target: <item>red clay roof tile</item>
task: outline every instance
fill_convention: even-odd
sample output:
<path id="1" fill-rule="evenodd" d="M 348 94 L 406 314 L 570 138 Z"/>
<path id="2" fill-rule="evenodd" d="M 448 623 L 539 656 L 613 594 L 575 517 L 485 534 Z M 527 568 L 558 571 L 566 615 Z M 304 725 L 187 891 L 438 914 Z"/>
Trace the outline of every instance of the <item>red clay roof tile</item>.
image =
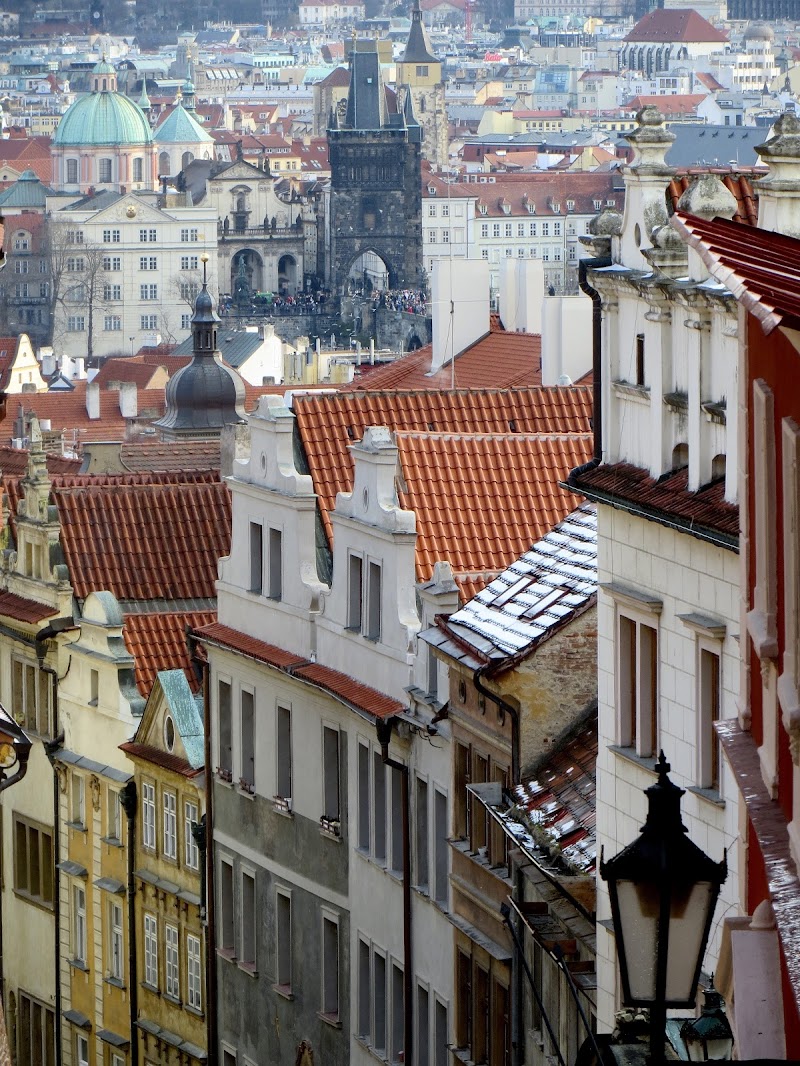
<path id="1" fill-rule="evenodd" d="M 135 660 L 135 678 L 138 689 L 144 697 L 149 696 L 156 674 L 162 670 L 182 668 L 193 691 L 197 691 L 198 684 L 190 663 L 186 640 L 186 631 L 208 625 L 216 620 L 216 611 L 189 611 L 183 612 L 138 614 L 132 613 L 126 615 L 123 632 L 126 647 Z"/>
<path id="2" fill-rule="evenodd" d="M 285 669 L 305 663 L 305 659 L 218 622 L 214 622 L 197 629 L 194 634 L 201 639 L 265 663 L 278 669 Z"/>
<path id="3" fill-rule="evenodd" d="M 135 758 L 139 758 L 150 763 L 188 778 L 194 777 L 203 772 L 203 768 L 195 770 L 190 766 L 189 762 L 175 755 L 145 744 L 130 741 L 120 745 L 120 749 Z"/>
<path id="4" fill-rule="evenodd" d="M 57 610 L 49 606 L 9 592 L 1 592 L 0 597 L 0 615 L 20 621 L 34 624 L 42 621 L 47 618 L 57 614 Z"/>
<path id="5" fill-rule="evenodd" d="M 351 677 L 329 667 L 316 663 L 301 667 L 292 671 L 293 676 L 299 677 L 330 693 L 360 711 L 375 718 L 384 718 L 404 711 L 404 705 L 392 698 L 366 685 L 359 683 Z"/>

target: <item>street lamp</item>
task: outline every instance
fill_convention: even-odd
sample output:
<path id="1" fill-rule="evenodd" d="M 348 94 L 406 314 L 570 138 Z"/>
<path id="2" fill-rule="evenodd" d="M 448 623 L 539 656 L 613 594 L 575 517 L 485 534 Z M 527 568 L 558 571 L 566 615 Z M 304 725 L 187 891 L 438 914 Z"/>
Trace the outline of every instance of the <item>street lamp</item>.
<path id="1" fill-rule="evenodd" d="M 734 1038 L 726 1013 L 722 1008 L 722 997 L 713 986 L 703 990 L 704 1004 L 701 1014 L 698 1018 L 688 1020 L 681 1025 L 680 1035 L 686 1047 L 690 1061 L 729 1060 L 732 1054 Z"/>
<path id="2" fill-rule="evenodd" d="M 625 1004 L 650 1008 L 650 1062 L 656 1064 L 665 1060 L 664 1040 L 667 1008 L 694 1006 L 702 962 L 718 895 L 727 875 L 726 859 L 717 864 L 688 839 L 680 814 L 680 798 L 685 793 L 668 778 L 669 766 L 662 751 L 656 766 L 659 781 L 645 790 L 648 800 L 648 815 L 639 837 L 606 863 L 601 858 L 600 873 L 608 885 Z"/>
<path id="3" fill-rule="evenodd" d="M 0 792 L 20 780 L 26 775 L 29 756 L 32 747 L 31 742 L 21 727 L 5 709 L 0 704 Z"/>

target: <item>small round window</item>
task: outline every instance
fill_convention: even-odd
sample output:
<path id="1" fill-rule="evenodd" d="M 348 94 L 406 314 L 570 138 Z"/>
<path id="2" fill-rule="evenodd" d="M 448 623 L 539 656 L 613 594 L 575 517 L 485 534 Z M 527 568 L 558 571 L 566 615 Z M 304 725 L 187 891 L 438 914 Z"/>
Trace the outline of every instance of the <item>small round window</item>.
<path id="1" fill-rule="evenodd" d="M 164 738 L 167 749 L 170 753 L 173 751 L 175 740 L 175 729 L 173 720 L 171 716 L 167 715 L 164 724 Z"/>

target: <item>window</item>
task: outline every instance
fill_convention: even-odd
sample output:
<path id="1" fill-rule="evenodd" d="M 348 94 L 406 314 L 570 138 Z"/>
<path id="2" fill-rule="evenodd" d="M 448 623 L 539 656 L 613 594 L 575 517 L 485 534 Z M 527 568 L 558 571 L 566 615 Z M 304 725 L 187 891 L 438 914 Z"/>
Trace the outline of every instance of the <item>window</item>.
<path id="1" fill-rule="evenodd" d="M 762 379 L 753 381 L 753 401 L 754 503 L 755 519 L 751 532 L 755 570 L 755 586 L 751 611 L 747 614 L 747 626 L 757 655 L 761 658 L 776 656 L 778 650 L 776 629 L 777 589 L 776 548 L 776 473 L 774 399 L 772 391 Z"/>
<path id="2" fill-rule="evenodd" d="M 87 929 L 86 906 L 86 893 L 83 885 L 73 885 L 73 959 L 85 965 L 87 958 Z"/>
<path id="3" fill-rule="evenodd" d="M 198 242 L 198 230 L 193 228 L 183 228 L 180 232 L 180 238 L 181 242 Z"/>
<path id="4" fill-rule="evenodd" d="M 418 1066 L 428 1066 L 430 1059 L 430 1035 L 429 1031 L 430 1021 L 429 994 L 428 988 L 418 983 L 417 988 L 416 1021 L 416 1055 L 415 1060 Z"/>
<path id="5" fill-rule="evenodd" d="M 554 232 L 554 236 L 561 236 L 562 232 L 562 226 L 561 222 L 554 222 L 553 226 Z"/>
<path id="6" fill-rule="evenodd" d="M 218 763 L 217 772 L 224 780 L 231 781 L 232 777 L 232 697 L 231 684 L 224 680 L 218 680 L 218 708 L 219 740 Z"/>
<path id="7" fill-rule="evenodd" d="M 117 332 L 122 330 L 122 320 L 120 315 L 106 315 L 104 318 L 104 331 Z"/>
<path id="8" fill-rule="evenodd" d="M 371 823 L 370 786 L 369 768 L 370 758 L 370 749 L 368 744 L 359 741 L 358 748 L 358 802 L 359 806 L 358 827 L 358 847 L 365 852 L 369 852 L 370 846 Z"/>
<path id="9" fill-rule="evenodd" d="M 658 703 L 658 646 L 657 631 L 653 626 L 621 612 L 618 616 L 618 646 L 617 653 L 619 725 L 618 741 L 621 746 L 634 748 L 639 756 L 650 757 L 657 751 L 658 739 L 657 707 Z"/>
<path id="10" fill-rule="evenodd" d="M 141 228 L 139 231 L 139 239 L 141 243 L 152 242 L 157 242 L 157 230 L 153 228 Z"/>
<path id="11" fill-rule="evenodd" d="M 368 570 L 368 585 L 367 594 L 368 598 L 366 623 L 367 627 L 364 635 L 369 639 L 375 641 L 381 641 L 381 567 L 380 563 L 370 562 Z"/>
<path id="12" fill-rule="evenodd" d="M 241 942 L 239 954 L 239 961 L 241 965 L 255 969 L 256 961 L 256 893 L 255 878 L 253 874 L 243 871 L 241 877 Z"/>
<path id="13" fill-rule="evenodd" d="M 442 243 L 449 243 L 450 234 L 448 230 L 443 230 L 441 233 L 441 237 Z"/>
<path id="14" fill-rule="evenodd" d="M 139 183 L 143 181 L 143 161 L 140 157 L 133 160 L 133 180 L 135 183 Z"/>
<path id="15" fill-rule="evenodd" d="M 268 596 L 274 600 L 282 600 L 282 530 L 270 528 L 269 533 L 269 552 L 268 565 L 269 569 L 268 578 Z"/>
<path id="16" fill-rule="evenodd" d="M 192 319 L 192 315 L 187 313 L 181 315 L 181 330 L 187 330 L 191 329 Z"/>
<path id="17" fill-rule="evenodd" d="M 504 227 L 505 237 L 510 238 L 513 234 L 513 223 L 506 223 Z"/>
<path id="18" fill-rule="evenodd" d="M 338 920 L 323 913 L 322 924 L 322 994 L 321 1013 L 332 1019 L 338 1018 L 339 1008 L 339 933 Z"/>
<path id="19" fill-rule="evenodd" d="M 176 808 L 177 802 L 175 793 L 165 791 L 163 795 L 163 853 L 165 858 L 177 860 L 177 819 Z"/>
<path id="20" fill-rule="evenodd" d="M 26 897 L 33 902 L 50 907 L 53 903 L 53 883 L 54 877 L 52 836 L 50 831 L 14 816 L 14 888 L 17 893 Z"/>
<path id="21" fill-rule="evenodd" d="M 391 1020 L 392 1032 L 390 1061 L 395 1063 L 402 1062 L 404 1058 L 404 992 L 403 969 L 397 964 L 393 962 L 391 973 Z"/>
<path id="22" fill-rule="evenodd" d="M 27 299 L 29 296 L 29 286 L 27 282 L 25 283 L 19 283 L 15 285 L 15 296 L 18 298 L 22 298 Z"/>
<path id="23" fill-rule="evenodd" d="M 29 272 L 29 262 L 26 258 L 25 260 L 17 260 L 14 264 L 14 273 L 23 275 L 27 275 Z"/>
<path id="24" fill-rule="evenodd" d="M 85 827 L 85 779 L 81 774 L 74 772 L 71 775 L 71 823 L 76 826 Z"/>
<path id="25" fill-rule="evenodd" d="M 292 946 L 291 901 L 291 895 L 278 891 L 276 897 L 276 925 L 275 932 L 276 954 L 276 983 L 282 990 L 290 991 L 292 983 Z"/>
<path id="26" fill-rule="evenodd" d="M 430 218 L 436 217 L 437 213 L 436 205 L 431 203 L 428 207 L 428 214 Z"/>
<path id="27" fill-rule="evenodd" d="M 54 682 L 51 675 L 37 668 L 33 663 L 14 658 L 12 662 L 12 708 L 16 720 L 22 723 L 27 731 L 45 735 L 52 735 L 56 732 L 54 717 L 55 705 L 54 690 Z M 28 570 L 33 577 L 40 571 L 33 558 Z"/>
<path id="28" fill-rule="evenodd" d="M 158 326 L 158 314 L 148 314 L 140 316 L 140 328 L 143 330 L 157 330 Z"/>
<path id="29" fill-rule="evenodd" d="M 116 841 L 121 841 L 121 812 L 120 793 L 117 789 L 107 788 L 107 816 L 106 837 L 111 840 Z"/>
<path id="30" fill-rule="evenodd" d="M 489 259 L 489 250 L 487 249 L 482 249 L 481 251 L 481 255 L 482 259 L 487 260 Z"/>
<path id="31" fill-rule="evenodd" d="M 154 989 L 158 989 L 158 931 L 156 916 L 144 913 L 144 983 Z"/>
<path id="32" fill-rule="evenodd" d="M 402 799 L 402 790 L 403 772 L 394 766 L 389 769 L 389 778 L 391 790 L 391 804 L 390 809 L 391 831 L 390 870 L 402 877 L 403 862 Z"/>
<path id="33" fill-rule="evenodd" d="M 67 332 L 85 332 L 85 317 L 81 315 L 78 316 L 68 316 L 67 321 Z"/>
<path id="34" fill-rule="evenodd" d="M 139 260 L 139 268 L 143 271 L 153 271 L 158 269 L 158 258 L 155 256 L 141 256 Z"/>
<path id="35" fill-rule="evenodd" d="M 113 900 L 109 905 L 109 930 L 110 934 L 109 947 L 109 974 L 111 978 L 121 982 L 124 978 L 123 916 L 122 904 Z"/>
<path id="36" fill-rule="evenodd" d="M 373 1045 L 378 1050 L 383 1050 L 387 1047 L 386 986 L 386 958 L 376 950 L 373 955 L 373 996 L 374 1000 L 373 1017 Z"/>
<path id="37" fill-rule="evenodd" d="M 488 238 L 488 224 L 482 223 L 480 228 L 481 232 L 480 234 L 482 238 Z"/>
<path id="38" fill-rule="evenodd" d="M 78 184 L 78 160 L 74 159 L 68 159 L 66 162 L 66 180 L 67 184 Z"/>
<path id="39" fill-rule="evenodd" d="M 17 999 L 17 1063 L 21 1066 L 32 1064 L 43 1066 L 56 1066 L 55 1049 L 55 1015 L 53 1010 L 20 990 Z"/>
<path id="40" fill-rule="evenodd" d="M 427 77 L 429 74 L 429 70 L 427 65 L 418 65 L 416 68 L 416 76 L 421 77 Z"/>
<path id="41" fill-rule="evenodd" d="M 155 850 L 156 844 L 156 818 L 155 795 L 155 785 L 145 782 L 142 785 L 142 847 L 151 850 Z"/>
<path id="42" fill-rule="evenodd" d="M 363 563 L 361 557 L 354 555 L 350 555 L 348 573 L 348 615 L 347 624 L 350 629 L 360 631 L 362 622 L 362 583 Z"/>
<path id="43" fill-rule="evenodd" d="M 242 787 L 251 792 L 255 789 L 255 716 L 254 693 L 243 688 L 241 692 L 240 707 L 241 751 L 240 783 Z"/>
<path id="44" fill-rule="evenodd" d="M 428 800 L 428 787 L 427 782 L 418 777 L 416 783 L 416 885 L 427 892 L 429 881 Z"/>
<path id="45" fill-rule="evenodd" d="M 89 1042 L 87 1037 L 81 1034 L 76 1034 L 76 1056 L 77 1066 L 89 1066 Z"/>
<path id="46" fill-rule="evenodd" d="M 188 869 L 199 870 L 199 849 L 194 837 L 193 830 L 194 826 L 199 824 L 199 814 L 198 805 L 193 802 L 185 801 L 184 806 L 185 863 Z"/>
<path id="47" fill-rule="evenodd" d="M 233 866 L 223 859 L 220 864 L 220 905 L 219 946 L 220 950 L 232 956 L 235 954 L 235 935 L 233 889 Z"/>
<path id="48" fill-rule="evenodd" d="M 517 236 L 521 237 L 525 235 L 525 224 L 521 222 L 517 224 Z"/>
<path id="49" fill-rule="evenodd" d="M 448 899 L 448 858 L 449 854 L 447 810 L 447 798 L 445 794 L 437 789 L 434 793 L 434 843 L 433 896 L 436 902 L 446 904 Z"/>
<path id="50" fill-rule="evenodd" d="M 501 228 L 499 223 L 492 223 L 492 237 L 499 238 L 501 234 Z"/>
<path id="51" fill-rule="evenodd" d="M 50 294 L 50 288 L 48 282 L 41 282 L 39 286 L 39 296 L 43 298 L 48 298 Z"/>
<path id="52" fill-rule="evenodd" d="M 358 1023 L 357 1034 L 368 1042 L 371 1037 L 372 1030 L 371 1021 L 372 994 L 371 973 L 371 955 L 369 943 L 359 937 L 358 946 Z"/>
<path id="53" fill-rule="evenodd" d="M 25 231 L 20 231 L 15 235 L 14 244 L 14 251 L 28 251 L 30 247 L 30 241 L 29 236 Z"/>
<path id="54" fill-rule="evenodd" d="M 103 229 L 103 243 L 121 243 L 121 231 L 118 229 Z"/>
<path id="55" fill-rule="evenodd" d="M 121 289 L 121 285 L 117 285 L 105 284 L 103 287 L 103 297 L 104 301 L 118 301 L 122 299 Z"/>
<path id="56" fill-rule="evenodd" d="M 442 217 L 449 217 L 449 204 L 445 203 L 442 207 L 441 211 Z"/>
<path id="57" fill-rule="evenodd" d="M 167 996 L 178 999 L 180 994 L 179 971 L 178 930 L 176 926 L 167 924 L 165 928 L 165 991 Z"/>
<path id="58" fill-rule="evenodd" d="M 187 1005 L 191 1008 L 198 1011 L 202 1011 L 202 982 L 201 959 L 201 945 L 200 938 L 187 933 L 186 944 L 187 972 Z"/>
<path id="59" fill-rule="evenodd" d="M 104 256 L 102 260 L 102 266 L 104 271 L 121 271 L 121 257 L 113 256 Z"/>
<path id="60" fill-rule="evenodd" d="M 456 837 L 462 839 L 469 838 L 470 832 L 470 808 L 467 799 L 467 786 L 471 781 L 471 747 L 457 742 L 455 760 L 455 795 L 454 830 Z"/>
<path id="61" fill-rule="evenodd" d="M 645 387 L 645 336 L 642 332 L 635 336 L 635 384 L 640 387 Z"/>
<path id="62" fill-rule="evenodd" d="M 447 1005 L 437 999 L 435 1003 L 434 1020 L 434 1038 L 435 1042 L 434 1053 L 434 1066 L 447 1066 L 449 1060 L 449 1037 Z"/>
<path id="63" fill-rule="evenodd" d="M 158 284 L 144 284 L 140 286 L 140 299 L 144 301 L 147 300 L 158 300 Z"/>
<path id="64" fill-rule="evenodd" d="M 339 746 L 339 730 L 325 725 L 323 731 L 323 796 L 324 812 L 323 816 L 327 821 L 336 823 L 337 831 L 340 817 L 339 782 L 340 773 Z"/>
<path id="65" fill-rule="evenodd" d="M 110 183 L 112 180 L 112 160 L 109 158 L 102 158 L 98 160 L 98 179 L 99 183 Z"/>
<path id="66" fill-rule="evenodd" d="M 262 593 L 263 571 L 263 528 L 260 523 L 250 522 L 249 527 L 250 573 L 249 591 L 258 593 Z"/>
<path id="67" fill-rule="evenodd" d="M 719 650 L 701 645 L 698 649 L 698 674 L 697 679 L 699 740 L 698 747 L 698 784 L 702 788 L 718 791 L 720 786 L 720 744 L 713 724 L 720 719 L 721 687 L 721 660 Z"/>
<path id="68" fill-rule="evenodd" d="M 197 256 L 181 256 L 181 270 L 197 270 L 199 261 Z"/>
<path id="69" fill-rule="evenodd" d="M 374 833 L 373 856 L 378 861 L 385 862 L 387 853 L 387 844 L 386 821 L 387 808 L 386 765 L 379 750 L 374 750 L 373 755 L 373 793 Z"/>
<path id="70" fill-rule="evenodd" d="M 281 799 L 290 800 L 292 795 L 292 777 L 293 773 L 292 760 L 292 742 L 291 709 L 285 706 L 277 706 L 277 794 Z"/>

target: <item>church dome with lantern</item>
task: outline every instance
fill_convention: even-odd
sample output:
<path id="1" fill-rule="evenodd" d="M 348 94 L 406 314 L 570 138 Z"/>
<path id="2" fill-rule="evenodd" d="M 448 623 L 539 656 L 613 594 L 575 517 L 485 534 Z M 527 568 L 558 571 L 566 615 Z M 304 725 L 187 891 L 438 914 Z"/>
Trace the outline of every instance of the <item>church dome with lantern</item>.
<path id="1" fill-rule="evenodd" d="M 53 186 L 60 191 L 85 193 L 92 189 L 112 189 L 120 192 L 155 188 L 155 148 L 151 129 L 145 115 L 135 102 L 118 91 L 116 70 L 104 59 L 91 72 L 91 91 L 83 95 L 70 106 L 61 120 L 52 140 Z"/>

